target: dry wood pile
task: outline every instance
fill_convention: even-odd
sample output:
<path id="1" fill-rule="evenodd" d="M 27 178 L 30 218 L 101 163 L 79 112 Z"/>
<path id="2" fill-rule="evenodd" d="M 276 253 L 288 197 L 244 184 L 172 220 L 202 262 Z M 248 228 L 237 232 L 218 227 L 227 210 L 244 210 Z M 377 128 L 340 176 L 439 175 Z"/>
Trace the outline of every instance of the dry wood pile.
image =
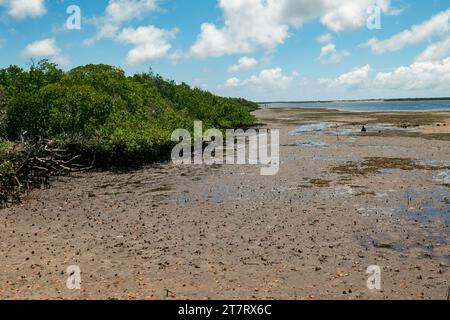
<path id="1" fill-rule="evenodd" d="M 47 140 L 45 141 L 40 141 L 23 143 L 11 153 L 1 165 L 0 172 L 0 205 L 5 206 L 11 203 L 15 203 L 20 202 L 20 196 L 24 191 L 28 191 L 34 188 L 46 186 L 52 176 L 68 175 L 73 172 L 89 169 L 77 162 L 81 155 L 75 155 L 69 150 L 59 148 L 56 142 Z"/>

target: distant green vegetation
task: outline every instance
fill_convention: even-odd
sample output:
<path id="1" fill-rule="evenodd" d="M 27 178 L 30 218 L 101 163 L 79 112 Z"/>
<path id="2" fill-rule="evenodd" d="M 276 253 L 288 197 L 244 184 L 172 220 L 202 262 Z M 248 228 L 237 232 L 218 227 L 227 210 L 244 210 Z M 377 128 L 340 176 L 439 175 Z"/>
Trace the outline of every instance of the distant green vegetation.
<path id="1" fill-rule="evenodd" d="M 250 112 L 258 108 L 257 104 L 241 99 L 219 97 L 205 91 L 172 81 L 168 81 L 150 72 L 127 77 L 122 69 L 107 65 L 87 65 L 65 72 L 52 63 L 44 60 L 26 70 L 14 65 L 0 71 L 0 163 L 7 160 L 9 152 L 18 142 L 44 140 L 49 141 L 61 148 L 72 148 L 87 158 L 95 156 L 98 165 L 124 163 L 128 165 L 140 161 L 151 161 L 153 157 L 167 154 L 174 142 L 170 140 L 171 134 L 175 129 L 182 128 L 192 130 L 194 120 L 202 120 L 204 128 L 214 127 L 219 129 L 251 126 L 254 120 Z M 16 167 L 9 162 L 2 167 L 0 175 L 9 181 Z"/>

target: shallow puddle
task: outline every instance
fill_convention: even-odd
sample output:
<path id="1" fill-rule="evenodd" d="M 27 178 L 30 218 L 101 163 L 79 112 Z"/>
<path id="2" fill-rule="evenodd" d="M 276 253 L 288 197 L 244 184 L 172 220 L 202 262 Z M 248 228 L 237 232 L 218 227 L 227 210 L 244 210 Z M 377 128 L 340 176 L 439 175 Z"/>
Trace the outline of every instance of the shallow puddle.
<path id="1" fill-rule="evenodd" d="M 433 181 L 442 184 L 446 184 L 446 185 L 450 184 L 450 170 L 446 170 L 439 173 L 435 176 L 433 177 Z"/>
<path id="2" fill-rule="evenodd" d="M 328 147 L 328 143 L 327 145 L 325 142 L 309 140 L 309 141 L 300 142 L 299 141 L 298 146 L 308 148 L 323 148 Z"/>
<path id="3" fill-rule="evenodd" d="M 295 135 L 304 133 L 315 132 L 319 132 L 332 127 L 336 126 L 338 124 L 331 122 L 320 122 L 318 123 L 313 123 L 302 125 L 298 127 L 293 131 L 292 130 L 291 135 Z"/>
<path id="4" fill-rule="evenodd" d="M 449 199 L 450 195 L 447 189 L 439 188 L 428 195 L 418 191 L 401 192 L 401 202 L 402 204 L 399 211 L 401 214 L 414 219 L 420 222 L 427 222 L 433 219 L 439 218 L 444 220 L 448 228 L 450 224 L 450 204 Z"/>

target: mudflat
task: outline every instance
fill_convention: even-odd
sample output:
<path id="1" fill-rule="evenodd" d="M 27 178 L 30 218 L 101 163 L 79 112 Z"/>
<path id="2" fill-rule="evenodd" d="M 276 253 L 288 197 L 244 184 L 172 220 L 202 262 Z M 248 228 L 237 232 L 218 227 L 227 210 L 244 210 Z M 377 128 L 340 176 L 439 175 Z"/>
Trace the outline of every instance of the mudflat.
<path id="1" fill-rule="evenodd" d="M 178 166 L 168 163 L 125 172 L 89 172 L 55 179 L 48 188 L 33 191 L 24 198 L 22 204 L 0 210 L 0 253 L 2 268 L 0 275 L 0 299 L 339 299 L 446 299 L 450 284 L 450 113 L 349 113 L 327 110 L 269 109 L 255 112 L 261 127 L 280 128 L 281 168 L 276 176 L 260 176 L 258 166 Z M 381 290 L 368 290 L 366 268 L 375 265 L 381 268 Z M 81 271 L 81 290 L 68 290 L 66 267 L 77 265 Z M 368 132 L 360 132 L 363 124 Z"/>

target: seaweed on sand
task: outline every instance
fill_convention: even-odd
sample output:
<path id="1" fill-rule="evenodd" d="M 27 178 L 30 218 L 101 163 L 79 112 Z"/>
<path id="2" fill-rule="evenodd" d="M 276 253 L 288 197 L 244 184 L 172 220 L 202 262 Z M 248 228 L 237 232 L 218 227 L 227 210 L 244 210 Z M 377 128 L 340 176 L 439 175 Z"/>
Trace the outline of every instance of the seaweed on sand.
<path id="1" fill-rule="evenodd" d="M 317 187 L 328 187 L 332 181 L 328 180 L 320 179 L 310 179 L 309 182 L 313 185 Z"/>
<path id="2" fill-rule="evenodd" d="M 368 157 L 360 164 L 353 162 L 348 162 L 345 164 L 334 167 L 331 170 L 331 172 L 339 174 L 350 175 L 359 175 L 363 176 L 378 173 L 382 170 L 387 169 L 398 169 L 407 171 L 418 170 L 440 170 L 444 168 L 437 166 L 423 165 L 412 159 L 404 158 L 397 158 L 375 157 Z"/>

